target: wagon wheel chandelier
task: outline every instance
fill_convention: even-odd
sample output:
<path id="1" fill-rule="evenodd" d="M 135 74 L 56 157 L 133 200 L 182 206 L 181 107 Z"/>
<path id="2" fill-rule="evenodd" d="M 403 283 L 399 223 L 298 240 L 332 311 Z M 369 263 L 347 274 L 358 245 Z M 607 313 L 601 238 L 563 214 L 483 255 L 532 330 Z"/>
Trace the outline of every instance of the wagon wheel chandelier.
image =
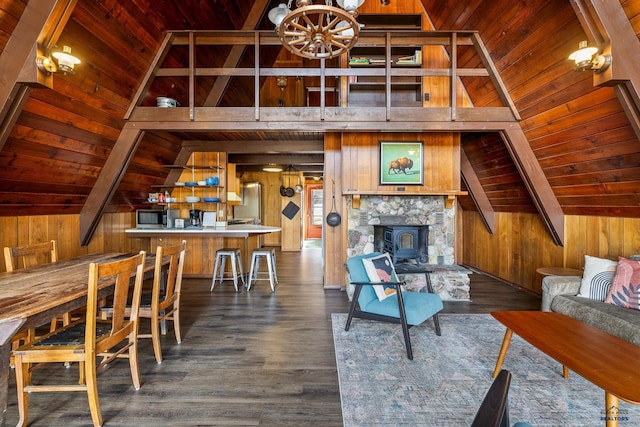
<path id="1" fill-rule="evenodd" d="M 282 45 L 293 53 L 304 58 L 313 59 L 333 58 L 349 50 L 356 42 L 359 34 L 360 26 L 355 18 L 358 13 L 357 8 L 363 4 L 365 0 L 336 0 L 340 8 L 333 6 L 332 0 L 326 0 L 324 5 L 314 5 L 312 0 L 296 0 L 296 9 L 290 10 L 293 0 L 289 0 L 288 4 L 282 3 L 268 13 L 269 20 L 274 23 Z"/>

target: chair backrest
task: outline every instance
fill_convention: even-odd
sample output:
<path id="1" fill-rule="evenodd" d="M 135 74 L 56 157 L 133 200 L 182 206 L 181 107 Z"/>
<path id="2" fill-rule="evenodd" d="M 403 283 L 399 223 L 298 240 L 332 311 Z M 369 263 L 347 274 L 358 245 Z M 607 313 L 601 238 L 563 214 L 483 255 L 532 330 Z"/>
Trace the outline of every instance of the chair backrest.
<path id="1" fill-rule="evenodd" d="M 152 293 L 152 305 L 157 306 L 160 300 L 160 293 L 163 277 L 165 281 L 164 286 L 164 295 L 162 298 L 163 305 L 167 306 L 173 303 L 180 295 L 186 247 L 186 241 L 184 240 L 179 244 L 174 246 L 166 247 L 157 246 L 156 253 L 153 288 Z M 164 266 L 168 258 L 168 266 L 166 269 L 166 275 L 163 275 Z"/>
<path id="2" fill-rule="evenodd" d="M 27 268 L 46 263 L 53 263 L 58 261 L 57 245 L 55 240 L 50 240 L 52 241 L 27 246 L 17 247 L 5 247 L 4 252 L 5 262 L 7 271 L 10 272 L 20 268 Z"/>
<path id="3" fill-rule="evenodd" d="M 370 258 L 380 255 L 379 251 L 368 254 L 355 256 L 346 260 L 351 282 L 371 282 L 367 274 L 363 261 L 363 259 Z M 361 308 L 366 307 L 368 303 L 377 298 L 375 291 L 372 286 L 363 286 L 359 295 L 358 302 Z"/>
<path id="4" fill-rule="evenodd" d="M 145 252 L 141 250 L 139 254 L 120 260 L 103 263 L 91 263 L 89 267 L 89 274 L 85 340 L 86 352 L 93 351 L 100 352 L 111 347 L 116 343 L 122 341 L 125 336 L 120 332 L 133 325 L 137 329 L 137 325 L 144 272 Z M 96 320 L 98 313 L 98 295 L 99 285 L 108 279 L 115 281 L 113 299 L 113 312 L 111 318 L 111 335 L 113 342 L 105 341 L 101 348 L 96 348 Z M 129 293 L 132 276 L 134 279 L 133 293 Z M 127 300 L 131 295 L 131 301 Z M 129 313 L 128 307 L 132 308 Z"/>
<path id="5" fill-rule="evenodd" d="M 511 373 L 507 370 L 502 369 L 486 394 L 482 403 L 477 412 L 471 427 L 510 427 L 508 405 L 508 394 L 511 378 Z"/>

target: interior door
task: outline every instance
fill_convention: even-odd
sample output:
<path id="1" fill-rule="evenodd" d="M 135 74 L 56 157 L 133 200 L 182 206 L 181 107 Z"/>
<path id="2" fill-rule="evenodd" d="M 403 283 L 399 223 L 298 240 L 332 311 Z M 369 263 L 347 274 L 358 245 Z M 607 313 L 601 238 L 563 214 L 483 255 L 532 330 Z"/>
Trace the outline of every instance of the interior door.
<path id="1" fill-rule="evenodd" d="M 309 185 L 307 188 L 307 204 L 308 208 L 306 211 L 306 234 L 305 239 L 318 239 L 322 238 L 323 212 L 323 185 Z"/>

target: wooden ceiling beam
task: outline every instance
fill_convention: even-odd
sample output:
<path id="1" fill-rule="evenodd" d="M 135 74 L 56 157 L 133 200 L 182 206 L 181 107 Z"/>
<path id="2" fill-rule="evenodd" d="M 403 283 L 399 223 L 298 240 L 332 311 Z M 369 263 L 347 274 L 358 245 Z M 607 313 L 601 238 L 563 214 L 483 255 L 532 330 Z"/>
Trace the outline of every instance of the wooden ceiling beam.
<path id="1" fill-rule="evenodd" d="M 461 168 L 461 176 L 478 211 L 482 220 L 490 234 L 494 234 L 495 230 L 495 214 L 492 206 L 474 170 L 463 149 L 462 149 L 460 154 Z"/>
<path id="2" fill-rule="evenodd" d="M 284 130 L 297 131 L 303 130 L 308 131 L 390 130 L 404 131 L 439 130 L 473 131 L 492 130 L 502 129 L 505 123 L 516 122 L 511 109 L 505 107 L 457 108 L 456 114 L 457 120 L 452 122 L 450 108 L 428 108 L 428 115 L 422 107 L 393 107 L 388 118 L 385 107 L 327 107 L 323 109 L 310 107 L 260 107 L 257 120 L 254 107 L 200 107 L 196 108 L 194 121 L 189 119 L 189 108 L 175 108 L 137 107 L 132 115 L 131 121 L 141 128 L 149 130 L 184 131 L 204 131 L 221 130 L 233 132 L 262 130 L 275 132 Z"/>
<path id="3" fill-rule="evenodd" d="M 4 145 L 30 93 L 30 85 L 44 85 L 52 88 L 53 78 L 38 70 L 36 62 L 38 53 L 45 54 L 55 44 L 75 5 L 77 0 L 41 0 L 37 2 L 29 2 L 25 8 L 19 21 L 4 49 L 0 58 L 0 151 Z"/>
<path id="4" fill-rule="evenodd" d="M 141 104 L 151 85 L 154 77 L 158 72 L 168 52 L 174 38 L 174 33 L 167 33 L 156 54 L 136 93 L 133 98 L 133 102 L 131 102 L 124 118 L 125 120 L 129 119 L 135 107 Z"/>
<path id="5" fill-rule="evenodd" d="M 230 80 L 230 76 L 219 76 L 216 80 L 204 103 L 205 106 L 217 106 L 222 98 Z M 256 0 L 242 27 L 243 30 L 251 30 L 255 29 L 269 4 L 269 0 Z M 224 61 L 223 68 L 237 68 L 246 46 L 238 45 L 234 45 Z"/>
<path id="6" fill-rule="evenodd" d="M 638 52 L 640 52 L 640 43 L 620 1 L 570 0 L 572 6 L 588 38 L 597 44 L 601 53 L 612 55 L 611 65 L 601 73 L 594 73 L 594 86 L 614 86 L 619 100 L 639 140 L 640 138 L 640 70 L 638 66 Z"/>
<path id="7" fill-rule="evenodd" d="M 507 149 L 543 221 L 555 244 L 559 246 L 564 246 L 564 214 L 560 205 L 524 133 L 521 128 L 519 123 L 513 123 L 500 132 Z"/>
<path id="8" fill-rule="evenodd" d="M 313 175 L 322 174 L 324 169 L 324 165 L 296 165 L 295 167 L 297 171 L 307 175 Z M 236 169 L 238 173 L 239 172 L 261 172 L 266 163 L 263 163 L 259 165 L 238 165 Z"/>
<path id="9" fill-rule="evenodd" d="M 272 163 L 283 165 L 301 165 L 305 164 L 314 165 L 320 165 L 324 164 L 324 154 L 295 154 L 291 155 L 287 154 L 265 154 L 258 153 L 254 154 L 232 154 L 228 155 L 228 161 L 237 165 L 250 165 Z"/>
<path id="10" fill-rule="evenodd" d="M 114 195 L 141 140 L 145 132 L 131 123 L 126 123 L 123 128 L 92 189 L 80 213 L 80 232 L 81 246 L 87 246 L 90 242 L 92 236 L 106 207 Z"/>
<path id="11" fill-rule="evenodd" d="M 275 141 L 269 140 L 239 140 L 213 141 L 191 140 L 183 142 L 183 147 L 189 149 L 193 152 L 221 151 L 230 154 L 237 154 L 263 152 L 277 152 L 298 153 L 305 152 L 324 153 L 324 142 L 322 138 L 318 140 L 279 140 Z"/>

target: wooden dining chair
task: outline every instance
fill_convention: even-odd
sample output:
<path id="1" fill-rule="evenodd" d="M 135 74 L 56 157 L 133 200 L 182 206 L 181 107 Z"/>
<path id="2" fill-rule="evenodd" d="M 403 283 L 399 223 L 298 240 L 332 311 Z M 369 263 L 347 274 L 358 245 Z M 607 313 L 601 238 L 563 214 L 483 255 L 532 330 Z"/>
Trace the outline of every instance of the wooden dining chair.
<path id="1" fill-rule="evenodd" d="M 27 246 L 15 247 L 5 247 L 4 250 L 6 269 L 9 273 L 19 268 L 26 268 L 35 266 L 46 263 L 53 263 L 58 261 L 57 245 L 55 239 L 47 242 Z"/>
<path id="2" fill-rule="evenodd" d="M 41 264 L 54 263 L 58 261 L 57 245 L 55 240 L 26 246 L 14 247 L 4 247 L 4 257 L 7 272 L 12 272 L 20 268 L 25 268 L 34 267 Z M 31 340 L 35 335 L 35 329 L 31 329 L 20 332 L 13 337 L 13 346 L 14 348 Z M 57 322 L 57 318 L 53 318 L 51 321 L 50 331 L 56 328 Z M 69 323 L 69 315 L 64 315 L 63 320 Z"/>
<path id="3" fill-rule="evenodd" d="M 103 422 L 99 403 L 96 373 L 98 369 L 117 358 L 128 358 L 134 387 L 140 389 L 140 380 L 138 364 L 138 315 L 144 270 L 145 252 L 143 251 L 136 255 L 123 259 L 100 264 L 91 263 L 89 267 L 87 305 L 86 318 L 56 330 L 14 350 L 18 403 L 20 418 L 18 425 L 25 426 L 28 421 L 28 406 L 29 392 L 54 392 L 87 391 L 89 406 L 94 426 L 101 426 Z M 31 364 L 76 361 L 80 363 L 80 379 L 78 384 L 42 385 L 33 385 L 32 376 L 35 371 L 30 370 Z M 98 320 L 98 290 L 107 282 L 114 283 L 114 310 L 110 320 Z M 131 277 L 135 277 L 133 291 L 130 292 Z M 129 316 L 125 315 L 126 307 L 131 307 Z M 102 357 L 101 363 L 97 365 L 96 356 Z"/>
<path id="4" fill-rule="evenodd" d="M 4 247 L 5 264 L 8 272 L 14 271 L 19 268 L 28 268 L 47 263 L 54 263 L 58 261 L 58 253 L 56 239 L 51 241 L 37 244 L 19 247 Z M 72 313 L 66 313 L 51 320 L 50 327 L 51 332 L 60 325 L 64 326 L 70 323 L 72 319 L 77 320 L 84 315 L 84 309 L 80 309 Z M 25 342 L 29 339 L 28 336 L 19 336 L 21 342 Z M 34 330 L 26 331 L 33 336 Z"/>
<path id="5" fill-rule="evenodd" d="M 172 321 L 177 344 L 181 342 L 179 311 L 184 260 L 186 249 L 186 242 L 184 239 L 181 244 L 168 247 L 158 246 L 156 250 L 153 286 L 150 294 L 142 293 L 139 317 L 151 319 L 151 334 L 138 334 L 138 338 L 152 338 L 155 359 L 159 365 L 162 361 L 162 355 L 160 339 L 162 323 L 168 321 Z M 102 307 L 101 312 L 101 318 L 109 318 L 113 311 L 113 307 Z"/>

